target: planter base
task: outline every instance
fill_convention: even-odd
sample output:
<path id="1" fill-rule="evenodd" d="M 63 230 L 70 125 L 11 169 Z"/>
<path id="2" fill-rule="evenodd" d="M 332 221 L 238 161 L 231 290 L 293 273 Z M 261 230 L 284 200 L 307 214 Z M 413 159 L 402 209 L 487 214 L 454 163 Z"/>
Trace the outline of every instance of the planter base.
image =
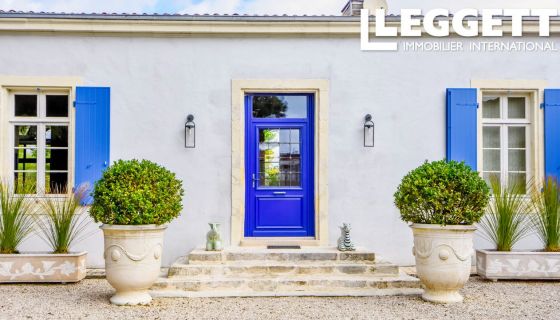
<path id="1" fill-rule="evenodd" d="M 458 292 L 469 279 L 471 266 L 471 258 L 473 251 L 472 235 L 476 229 L 472 226 L 453 225 L 449 226 L 417 224 L 411 225 L 414 236 L 414 245 L 413 252 L 415 256 L 417 273 L 425 288 L 425 292 L 422 296 L 424 300 L 436 303 L 458 303 L 463 301 L 463 297 Z"/>
<path id="2" fill-rule="evenodd" d="M 110 300 L 113 305 L 145 305 L 150 303 L 152 299 L 148 292 L 148 290 L 158 278 L 160 271 L 164 232 L 167 226 L 145 225 L 133 226 L 108 225 L 100 226 L 104 233 L 104 253 L 107 281 L 116 289 L 116 293 Z"/>
<path id="3" fill-rule="evenodd" d="M 115 305 L 123 306 L 130 305 L 128 306 L 139 305 L 147 305 L 151 302 L 152 298 L 147 290 L 145 291 L 140 291 L 116 293 L 115 295 L 110 298 L 110 302 Z"/>
<path id="4" fill-rule="evenodd" d="M 61 254 L 40 253 L 0 254 L 0 283 L 71 283 L 81 281 L 86 275 L 86 252 Z"/>
<path id="5" fill-rule="evenodd" d="M 533 252 L 529 251 L 524 252 L 520 251 L 503 252 L 488 250 L 477 250 L 476 256 L 477 260 L 477 273 L 483 278 L 495 281 L 499 279 L 520 280 L 560 280 L 560 252 L 541 252 L 537 251 Z"/>
<path id="6" fill-rule="evenodd" d="M 459 303 L 463 301 L 463 296 L 455 291 L 431 291 L 425 290 L 422 296 L 423 300 L 430 302 L 446 304 L 451 303 Z"/>

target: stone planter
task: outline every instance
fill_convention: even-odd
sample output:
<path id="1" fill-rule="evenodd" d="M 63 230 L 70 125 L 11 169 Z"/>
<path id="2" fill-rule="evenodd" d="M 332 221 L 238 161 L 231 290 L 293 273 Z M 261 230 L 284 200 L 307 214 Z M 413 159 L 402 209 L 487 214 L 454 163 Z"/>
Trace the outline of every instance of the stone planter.
<path id="1" fill-rule="evenodd" d="M 492 280 L 506 279 L 523 280 L 545 280 L 560 279 L 560 252 L 554 252 L 532 251 L 520 252 L 516 251 L 510 252 L 503 252 L 488 250 L 477 250 L 476 254 L 477 264 L 477 272 L 481 277 Z"/>
<path id="2" fill-rule="evenodd" d="M 0 254 L 0 283 L 64 283 L 77 282 L 83 279 L 86 274 L 86 262 L 87 252 L 82 252 L 78 253 L 62 254 L 38 253 L 6 254 Z"/>
<path id="3" fill-rule="evenodd" d="M 471 266 L 471 258 L 473 251 L 473 233 L 477 229 L 473 226 L 465 226 L 453 225 L 449 226 L 418 224 L 411 225 L 414 236 L 414 245 L 413 252 L 416 262 L 417 274 L 425 288 L 422 298 L 427 301 L 438 303 L 451 303 L 460 302 L 464 299 L 458 292 L 469 279 Z"/>
<path id="4" fill-rule="evenodd" d="M 129 305 L 148 304 L 152 299 L 148 292 L 149 288 L 155 283 L 160 273 L 164 231 L 168 226 L 144 225 L 134 226 L 112 225 L 100 226 L 104 233 L 104 254 L 107 280 L 116 290 L 116 294 L 109 300 L 116 305 Z"/>

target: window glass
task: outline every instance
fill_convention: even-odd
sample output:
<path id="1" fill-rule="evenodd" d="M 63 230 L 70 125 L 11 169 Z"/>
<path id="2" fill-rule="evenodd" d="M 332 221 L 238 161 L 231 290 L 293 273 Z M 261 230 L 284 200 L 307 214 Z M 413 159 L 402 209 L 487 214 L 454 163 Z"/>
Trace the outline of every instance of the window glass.
<path id="1" fill-rule="evenodd" d="M 14 174 L 14 180 L 15 192 L 18 194 L 35 194 L 37 191 L 37 183 L 36 185 L 37 177 L 37 172 L 20 172 L 16 171 Z"/>
<path id="2" fill-rule="evenodd" d="M 68 126 L 46 126 L 45 137 L 45 143 L 46 147 L 45 154 L 45 192 L 51 194 L 66 193 L 68 174 Z"/>
<path id="3" fill-rule="evenodd" d="M 521 97 L 509 97 L 508 100 L 508 118 L 513 119 L 524 119 L 525 117 L 525 98 Z"/>
<path id="4" fill-rule="evenodd" d="M 483 118 L 500 118 L 500 98 L 498 97 L 493 97 L 489 96 L 483 98 Z"/>
<path id="5" fill-rule="evenodd" d="M 275 95 L 266 96 L 262 95 L 252 96 L 253 108 L 252 112 L 254 118 L 307 118 L 307 112 L 308 96 Z"/>
<path id="6" fill-rule="evenodd" d="M 46 188 L 45 192 L 48 194 L 62 194 L 67 192 L 68 174 L 67 172 L 49 172 L 47 171 L 45 175 L 45 182 Z"/>
<path id="7" fill-rule="evenodd" d="M 501 141 L 500 126 L 483 126 L 483 164 L 484 178 L 489 181 L 490 176 L 497 173 L 499 175 L 501 164 L 501 153 L 500 149 Z"/>
<path id="8" fill-rule="evenodd" d="M 27 148 L 17 148 L 14 152 L 14 166 L 15 170 L 28 171 L 37 171 L 37 149 Z"/>
<path id="9" fill-rule="evenodd" d="M 509 150 L 508 153 L 508 170 L 511 171 L 525 171 L 526 167 L 526 161 L 525 150 Z"/>
<path id="10" fill-rule="evenodd" d="M 500 172 L 484 172 L 483 174 L 483 178 L 487 183 L 490 187 L 491 180 L 494 178 L 496 178 L 500 179 Z"/>
<path id="11" fill-rule="evenodd" d="M 68 95 L 46 95 L 46 117 L 68 117 Z"/>
<path id="12" fill-rule="evenodd" d="M 508 127 L 508 147 L 511 148 L 525 148 L 526 146 L 526 128 L 521 126 L 512 126 Z"/>
<path id="13" fill-rule="evenodd" d="M 288 187 L 295 187 L 301 185 L 301 168 L 300 145 L 300 134 L 299 129 L 259 129 L 259 186 L 264 187 L 277 187 L 281 186 Z"/>
<path id="14" fill-rule="evenodd" d="M 15 104 L 14 108 L 16 117 L 37 117 L 37 95 L 15 95 Z"/>
<path id="15" fill-rule="evenodd" d="M 516 184 L 523 189 L 522 192 L 525 193 L 526 175 L 527 168 L 526 159 L 526 127 L 516 126 L 510 126 L 508 129 L 508 176 L 509 183 Z"/>
<path id="16" fill-rule="evenodd" d="M 68 170 L 68 149 L 47 149 L 45 153 L 45 170 Z"/>
<path id="17" fill-rule="evenodd" d="M 508 176 L 508 182 L 510 185 L 518 187 L 520 189 L 518 189 L 520 194 L 526 194 L 527 190 L 527 183 L 526 185 L 527 178 L 525 173 L 509 173 Z"/>
<path id="18" fill-rule="evenodd" d="M 37 126 L 17 125 L 14 128 L 14 182 L 17 193 L 36 193 L 37 164 Z"/>
<path id="19" fill-rule="evenodd" d="M 15 125 L 14 135 L 15 139 L 14 144 L 15 147 L 37 147 L 37 126 L 23 125 Z"/>
<path id="20" fill-rule="evenodd" d="M 46 147 L 68 147 L 68 126 L 51 126 L 47 125 L 46 128 L 45 137 Z"/>
<path id="21" fill-rule="evenodd" d="M 500 148 L 500 127 L 496 126 L 486 126 L 484 127 L 483 128 L 483 147 L 486 148 Z"/>
<path id="22" fill-rule="evenodd" d="M 487 171 L 500 171 L 501 167 L 500 162 L 500 150 L 494 150 L 490 149 L 490 150 L 485 149 L 484 151 L 483 149 L 483 162 L 484 170 Z"/>

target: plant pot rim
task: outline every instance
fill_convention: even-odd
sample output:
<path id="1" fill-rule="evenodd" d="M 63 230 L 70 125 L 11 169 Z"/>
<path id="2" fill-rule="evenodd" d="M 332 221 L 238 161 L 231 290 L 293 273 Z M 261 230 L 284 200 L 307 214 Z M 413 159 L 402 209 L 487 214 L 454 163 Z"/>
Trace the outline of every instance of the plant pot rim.
<path id="1" fill-rule="evenodd" d="M 0 254 L 0 257 L 78 257 L 83 256 L 87 254 L 87 251 L 83 251 L 79 252 L 72 252 L 64 254 L 44 252 L 27 252 L 8 254 Z"/>
<path id="2" fill-rule="evenodd" d="M 560 255 L 560 252 L 551 252 L 539 250 L 535 249 L 536 250 L 525 249 L 527 250 L 522 250 L 502 251 L 498 251 L 494 249 L 476 249 L 476 251 L 482 253 L 486 254 L 501 255 L 508 255 L 512 254 L 523 255 L 532 255 L 536 254 L 543 255 Z"/>
<path id="3" fill-rule="evenodd" d="M 153 230 L 163 230 L 167 228 L 169 224 L 158 225 L 154 224 L 144 225 L 117 225 L 107 224 L 103 224 L 99 227 L 103 230 L 121 230 L 126 231 Z"/>
<path id="4" fill-rule="evenodd" d="M 477 228 L 473 225 L 452 225 L 430 224 L 422 224 L 412 223 L 409 228 L 417 229 L 421 229 L 440 230 L 449 230 L 468 231 L 475 231 Z"/>

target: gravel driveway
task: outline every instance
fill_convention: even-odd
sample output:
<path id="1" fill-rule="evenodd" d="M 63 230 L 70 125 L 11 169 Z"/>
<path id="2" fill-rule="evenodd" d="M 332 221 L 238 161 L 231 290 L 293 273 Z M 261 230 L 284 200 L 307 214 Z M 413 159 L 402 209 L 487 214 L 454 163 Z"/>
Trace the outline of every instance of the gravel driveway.
<path id="1" fill-rule="evenodd" d="M 338 319 L 489 319 L 560 319 L 560 282 L 486 282 L 474 276 L 463 291 L 466 296 L 465 303 L 456 305 L 444 306 L 427 303 L 415 296 L 401 297 L 333 298 L 230 298 L 210 299 L 206 298 L 186 299 L 155 299 L 150 307 L 114 307 L 107 301 L 113 291 L 104 279 L 87 279 L 78 284 L 58 285 L 0 285 L 0 319 L 267 319 Z"/>

